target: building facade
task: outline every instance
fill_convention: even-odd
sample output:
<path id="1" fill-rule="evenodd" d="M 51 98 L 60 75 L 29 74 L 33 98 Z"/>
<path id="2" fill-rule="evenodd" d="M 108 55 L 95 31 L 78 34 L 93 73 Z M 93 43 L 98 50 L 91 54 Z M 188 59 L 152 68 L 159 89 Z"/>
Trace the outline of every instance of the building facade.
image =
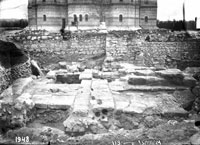
<path id="1" fill-rule="evenodd" d="M 51 31 L 57 31 L 63 29 L 71 30 L 74 29 L 94 29 L 99 28 L 101 22 L 105 22 L 106 28 L 109 30 L 133 30 L 142 28 L 146 28 L 151 29 L 156 27 L 157 13 L 157 0 L 29 0 L 28 7 L 28 11 L 29 27 L 33 29 L 45 29 Z"/>

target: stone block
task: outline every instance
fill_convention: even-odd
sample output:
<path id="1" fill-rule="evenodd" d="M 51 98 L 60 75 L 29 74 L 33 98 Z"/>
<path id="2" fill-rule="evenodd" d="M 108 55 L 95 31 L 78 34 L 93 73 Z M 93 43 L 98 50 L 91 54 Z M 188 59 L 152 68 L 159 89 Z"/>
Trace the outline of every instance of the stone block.
<path id="1" fill-rule="evenodd" d="M 51 79 L 56 79 L 56 73 L 59 71 L 51 71 L 53 70 L 49 71 L 46 75 L 46 78 Z"/>
<path id="2" fill-rule="evenodd" d="M 151 76 L 139 76 L 131 75 L 128 80 L 128 83 L 132 85 L 156 85 L 154 86 L 163 85 L 167 85 L 169 84 L 168 81 L 162 78 Z"/>
<path id="3" fill-rule="evenodd" d="M 166 69 L 168 70 L 156 71 L 156 74 L 164 78 L 170 82 L 171 83 L 177 85 L 182 85 L 183 83 L 184 76 L 182 72 L 178 69 Z"/>
<path id="4" fill-rule="evenodd" d="M 58 63 L 60 68 L 63 69 L 67 69 L 67 63 L 65 62 L 60 62 Z"/>
<path id="5" fill-rule="evenodd" d="M 78 73 L 57 73 L 56 76 L 56 82 L 59 83 L 75 84 L 77 84 L 81 83 L 81 80 L 79 78 L 80 74 Z"/>
<path id="6" fill-rule="evenodd" d="M 81 73 L 79 77 L 80 80 L 91 80 L 92 78 L 92 74 L 90 73 Z"/>
<path id="7" fill-rule="evenodd" d="M 187 90 L 179 91 L 175 91 L 173 94 L 174 97 L 177 101 L 183 108 L 187 110 L 191 110 L 193 105 L 193 103 L 195 100 L 196 96 L 188 89 Z"/>
<path id="8" fill-rule="evenodd" d="M 166 70 L 156 71 L 156 74 L 162 76 L 160 77 L 168 78 L 166 79 L 176 77 L 183 79 L 184 77 L 182 72 L 180 71 L 182 70 L 176 69 L 168 69 Z"/>
<path id="9" fill-rule="evenodd" d="M 44 40 L 48 39 L 48 36 L 42 36 L 41 38 Z"/>
<path id="10" fill-rule="evenodd" d="M 184 87 L 185 86 L 192 87 L 196 86 L 197 80 L 196 82 L 196 78 L 195 80 L 192 76 L 185 76 L 183 82 Z"/>
<path id="11" fill-rule="evenodd" d="M 200 67 L 187 67 L 184 71 L 185 73 L 194 74 L 198 72 L 200 72 Z"/>
<path id="12" fill-rule="evenodd" d="M 151 70 L 135 70 L 135 72 L 133 72 L 135 75 L 140 76 L 155 76 L 155 72 Z"/>

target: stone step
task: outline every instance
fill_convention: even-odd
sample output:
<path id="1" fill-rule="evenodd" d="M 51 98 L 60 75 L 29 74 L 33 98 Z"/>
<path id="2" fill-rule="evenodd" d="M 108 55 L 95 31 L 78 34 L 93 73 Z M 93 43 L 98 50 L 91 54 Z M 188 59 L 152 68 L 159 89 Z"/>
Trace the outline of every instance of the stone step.
<path id="1" fill-rule="evenodd" d="M 157 75 L 167 80 L 172 84 L 185 86 L 192 87 L 196 85 L 196 80 L 190 75 L 186 73 L 184 73 L 178 69 L 169 69 L 165 70 L 155 71 L 156 75 Z"/>
<path id="2" fill-rule="evenodd" d="M 142 85 L 157 86 L 164 86 L 169 85 L 169 82 L 165 79 L 153 76 L 142 76 L 130 75 L 128 81 L 129 84 L 134 85 Z"/>
<path id="3" fill-rule="evenodd" d="M 116 81 L 109 83 L 109 86 L 112 91 L 122 92 L 131 91 L 147 92 L 156 92 L 161 91 L 159 92 L 165 91 L 169 91 L 184 90 L 188 89 L 188 87 L 180 86 L 155 86 L 139 85 L 130 85 L 126 82 L 117 80 Z"/>

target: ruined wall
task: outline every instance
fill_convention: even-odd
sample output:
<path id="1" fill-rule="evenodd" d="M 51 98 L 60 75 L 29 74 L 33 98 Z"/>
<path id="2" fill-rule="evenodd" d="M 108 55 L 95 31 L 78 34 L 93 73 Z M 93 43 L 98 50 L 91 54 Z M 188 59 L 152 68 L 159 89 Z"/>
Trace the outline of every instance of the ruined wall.
<path id="1" fill-rule="evenodd" d="M 108 35 L 107 40 L 107 45 L 106 49 L 108 54 L 119 60 L 123 60 L 128 61 L 137 65 L 156 66 L 164 66 L 177 67 L 181 69 L 186 67 L 187 66 L 197 66 L 200 61 L 200 41 L 195 40 L 191 40 L 177 41 L 179 40 L 171 41 L 158 41 L 158 40 L 153 42 L 145 41 L 145 37 L 143 38 L 142 38 L 137 35 L 133 36 L 134 35 L 125 35 L 121 37 L 116 37 L 116 35 Z"/>
<path id="2" fill-rule="evenodd" d="M 109 55 L 113 56 L 116 60 L 123 61 L 128 61 L 137 65 L 156 66 L 165 66 L 182 68 L 188 66 L 195 66 L 199 64 L 200 52 L 200 43 L 199 39 L 193 38 L 188 37 L 185 32 L 180 32 L 180 34 L 177 32 L 174 33 L 162 30 L 158 30 L 152 31 L 140 30 L 142 31 L 125 32 L 121 33 L 110 32 L 109 34 L 87 33 L 76 33 L 72 34 L 70 40 L 64 40 L 60 34 L 52 34 L 44 32 L 37 32 L 16 36 L 13 38 L 18 38 L 19 40 L 23 40 L 23 47 L 30 52 L 32 56 L 36 55 L 38 58 L 43 59 L 44 63 L 52 62 L 56 62 L 64 60 L 69 61 L 79 61 L 92 56 L 101 54 L 105 51 Z"/>
<path id="3" fill-rule="evenodd" d="M 61 34 L 55 33 L 49 33 L 45 31 L 24 31 L 20 33 L 19 33 L 14 36 L 10 37 L 10 39 L 14 39 L 15 41 L 19 41 L 23 45 L 22 47 L 29 52 L 34 59 L 40 58 L 40 60 L 43 59 L 41 63 L 47 63 L 56 62 L 64 60 L 69 61 L 78 61 L 88 57 L 104 53 L 106 48 L 106 34 L 94 34 L 90 33 L 82 34 L 83 33 L 77 34 L 72 34 L 69 38 L 69 40 L 63 40 L 63 38 Z"/>
<path id="4" fill-rule="evenodd" d="M 0 93 L 4 92 L 2 91 L 5 90 L 11 83 L 11 77 L 10 79 L 11 74 L 10 76 L 11 71 L 2 67 L 1 65 L 0 67 L 0 83 L 1 81 L 0 86 Z"/>

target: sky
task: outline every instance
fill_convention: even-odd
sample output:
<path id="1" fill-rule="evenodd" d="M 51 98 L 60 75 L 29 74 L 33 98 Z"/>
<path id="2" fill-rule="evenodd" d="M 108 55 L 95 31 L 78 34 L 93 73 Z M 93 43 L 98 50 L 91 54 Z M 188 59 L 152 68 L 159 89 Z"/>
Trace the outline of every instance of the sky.
<path id="1" fill-rule="evenodd" d="M 186 20 L 194 20 L 196 16 L 197 17 L 200 17 L 200 0 L 157 0 L 158 2 L 158 7 L 157 18 L 160 20 L 171 20 L 176 19 L 174 20 L 179 20 L 183 19 L 183 2 L 185 1 Z M 26 19 L 28 15 L 27 12 L 27 8 L 28 0 L 0 0 L 0 19 L 10 19 L 14 18 L 15 19 Z"/>

